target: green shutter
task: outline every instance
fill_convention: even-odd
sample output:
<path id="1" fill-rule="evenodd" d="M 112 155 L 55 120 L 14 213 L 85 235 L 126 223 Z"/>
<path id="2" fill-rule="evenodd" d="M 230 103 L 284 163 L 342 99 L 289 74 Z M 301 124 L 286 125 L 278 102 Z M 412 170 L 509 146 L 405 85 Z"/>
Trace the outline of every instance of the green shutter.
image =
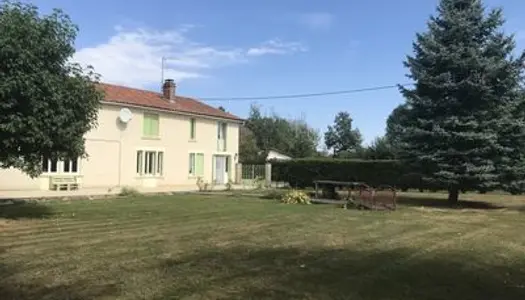
<path id="1" fill-rule="evenodd" d="M 149 136 L 150 134 L 150 119 L 147 114 L 144 114 L 143 119 L 143 136 Z"/>
<path id="2" fill-rule="evenodd" d="M 195 162 L 196 166 L 195 165 L 196 175 L 199 176 L 203 176 L 204 174 L 204 155 L 202 154 L 196 154 L 196 158 Z"/>
<path id="3" fill-rule="evenodd" d="M 193 140 L 195 139 L 196 135 L 196 120 L 193 118 L 191 118 L 190 121 L 190 139 Z"/>
<path id="4" fill-rule="evenodd" d="M 158 137 L 159 135 L 159 116 L 155 114 L 146 114 L 148 113 L 144 114 L 143 127 L 143 135 L 147 137 Z"/>

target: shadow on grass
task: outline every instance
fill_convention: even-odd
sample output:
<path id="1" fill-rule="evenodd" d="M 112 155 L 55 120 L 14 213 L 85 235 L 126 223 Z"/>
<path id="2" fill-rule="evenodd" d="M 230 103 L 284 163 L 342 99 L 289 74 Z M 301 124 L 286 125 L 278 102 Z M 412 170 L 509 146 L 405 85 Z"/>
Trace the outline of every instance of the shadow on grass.
<path id="1" fill-rule="evenodd" d="M 53 214 L 52 208 L 44 204 L 33 201 L 15 200 L 0 200 L 0 218 L 11 219 L 21 219 L 28 218 L 39 219 L 44 218 Z"/>
<path id="2" fill-rule="evenodd" d="M 65 299 L 76 300 L 93 299 L 105 297 L 111 297 L 103 299 L 113 299 L 120 293 L 118 285 L 114 284 L 95 284 L 85 281 L 71 282 L 67 284 L 52 284 L 52 277 L 47 283 L 36 280 L 30 284 L 17 282 L 15 279 L 18 271 L 11 266 L 0 263 L 0 274 L 3 274 L 0 278 L 0 299 L 5 300 L 46 300 Z"/>
<path id="3" fill-rule="evenodd" d="M 504 206 L 482 201 L 477 201 L 461 200 L 456 204 L 451 204 L 445 199 L 440 198 L 436 198 L 420 197 L 422 198 L 415 197 L 399 196 L 397 199 L 397 204 L 403 206 L 427 207 L 436 208 L 463 209 L 493 210 L 508 208 Z"/>
<path id="4" fill-rule="evenodd" d="M 186 297 L 204 299 L 391 299 L 395 300 L 428 299 L 525 299 L 525 271 L 516 264 L 504 266 L 488 261 L 474 261 L 465 253 L 457 253 L 425 254 L 402 250 L 375 252 L 323 249 L 269 248 L 265 249 L 241 248 L 226 248 L 204 251 L 176 260 L 170 259 L 161 261 L 159 267 L 170 286 L 158 299 L 177 299 Z"/>

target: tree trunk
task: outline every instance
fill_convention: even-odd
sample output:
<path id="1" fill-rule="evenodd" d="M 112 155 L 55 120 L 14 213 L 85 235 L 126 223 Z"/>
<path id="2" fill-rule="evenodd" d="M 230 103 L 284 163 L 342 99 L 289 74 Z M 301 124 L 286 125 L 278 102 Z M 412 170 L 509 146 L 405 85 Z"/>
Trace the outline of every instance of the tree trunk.
<path id="1" fill-rule="evenodd" d="M 459 189 L 457 188 L 452 188 L 447 192 L 449 192 L 448 199 L 449 203 L 452 204 L 456 204 L 458 203 L 459 193 Z"/>

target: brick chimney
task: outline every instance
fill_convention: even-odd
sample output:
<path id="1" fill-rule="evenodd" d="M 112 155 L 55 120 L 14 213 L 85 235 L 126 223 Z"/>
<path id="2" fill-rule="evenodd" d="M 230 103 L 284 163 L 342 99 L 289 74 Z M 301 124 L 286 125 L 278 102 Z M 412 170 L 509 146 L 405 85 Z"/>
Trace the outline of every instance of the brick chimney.
<path id="1" fill-rule="evenodd" d="M 176 94 L 176 85 L 173 79 L 166 79 L 162 87 L 163 95 L 163 97 L 171 102 L 174 102 Z"/>

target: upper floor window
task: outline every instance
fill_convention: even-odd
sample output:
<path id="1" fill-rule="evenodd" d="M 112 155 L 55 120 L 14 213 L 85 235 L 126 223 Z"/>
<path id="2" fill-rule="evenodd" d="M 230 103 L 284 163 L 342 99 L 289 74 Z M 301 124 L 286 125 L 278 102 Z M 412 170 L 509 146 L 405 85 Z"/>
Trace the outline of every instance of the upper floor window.
<path id="1" fill-rule="evenodd" d="M 217 145 L 218 151 L 226 151 L 226 147 L 227 129 L 227 123 L 223 122 L 218 122 L 217 133 L 218 140 L 217 141 Z"/>
<path id="2" fill-rule="evenodd" d="M 158 137 L 159 135 L 159 114 L 144 113 L 143 120 L 143 136 L 146 137 Z"/>
<path id="3" fill-rule="evenodd" d="M 191 140 L 195 140 L 196 138 L 196 120 L 195 118 L 191 118 L 190 121 L 190 138 Z"/>
<path id="4" fill-rule="evenodd" d="M 42 167 L 43 173 L 67 174 L 75 174 L 79 172 L 79 168 L 78 159 L 60 160 L 44 158 L 42 162 Z"/>
<path id="5" fill-rule="evenodd" d="M 224 140 L 225 138 L 226 140 L 227 124 L 228 123 L 222 122 L 218 122 L 218 139 Z"/>

